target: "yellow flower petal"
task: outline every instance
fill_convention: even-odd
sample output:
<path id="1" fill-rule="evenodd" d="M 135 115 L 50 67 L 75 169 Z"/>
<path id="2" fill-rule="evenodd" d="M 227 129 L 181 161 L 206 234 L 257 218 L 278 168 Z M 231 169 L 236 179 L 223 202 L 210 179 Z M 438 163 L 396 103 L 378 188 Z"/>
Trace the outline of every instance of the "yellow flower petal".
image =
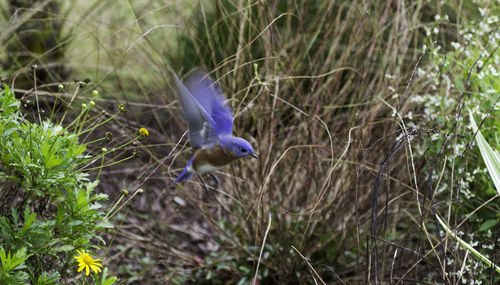
<path id="1" fill-rule="evenodd" d="M 98 262 L 102 262 L 102 259 L 93 259 L 93 257 L 82 249 L 81 250 L 77 250 L 77 251 L 80 256 L 75 256 L 73 257 L 77 260 L 78 266 L 78 272 L 81 272 L 85 267 L 85 273 L 87 277 L 89 275 L 91 270 L 95 272 L 96 274 L 101 271 L 100 266 L 102 269 L 103 265 Z"/>
<path id="2" fill-rule="evenodd" d="M 139 130 L 139 134 L 144 137 L 147 137 L 149 134 L 148 130 L 145 128 L 140 128 Z"/>
<path id="3" fill-rule="evenodd" d="M 100 268 L 95 265 L 90 265 L 91 269 L 95 272 L 98 273 L 96 272 L 101 272 Z"/>

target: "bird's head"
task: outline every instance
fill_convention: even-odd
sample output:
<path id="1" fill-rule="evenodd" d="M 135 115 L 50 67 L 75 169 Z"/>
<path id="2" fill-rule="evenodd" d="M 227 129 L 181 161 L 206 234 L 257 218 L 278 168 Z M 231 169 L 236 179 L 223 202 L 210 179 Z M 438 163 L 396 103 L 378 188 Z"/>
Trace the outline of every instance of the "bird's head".
<path id="1" fill-rule="evenodd" d="M 228 150 L 234 154 L 238 157 L 242 157 L 251 156 L 254 158 L 258 158 L 253 149 L 251 145 L 245 140 L 241 138 L 237 137 L 227 137 L 220 140 L 220 143 L 222 147 Z"/>

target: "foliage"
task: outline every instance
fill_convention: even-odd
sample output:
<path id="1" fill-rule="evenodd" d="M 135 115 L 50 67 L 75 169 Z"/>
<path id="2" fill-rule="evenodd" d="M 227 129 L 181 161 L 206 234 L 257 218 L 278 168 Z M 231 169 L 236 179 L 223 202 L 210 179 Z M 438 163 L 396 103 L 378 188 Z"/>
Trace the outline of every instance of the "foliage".
<path id="1" fill-rule="evenodd" d="M 476 134 L 476 140 L 478 144 L 482 156 L 487 166 L 488 171 L 491 176 L 494 183 L 497 191 L 500 192 L 500 157 L 496 151 L 492 150 L 488 143 L 484 139 L 481 133 L 478 129 L 474 119 L 471 112 L 470 115 L 470 120 L 473 130 Z M 445 230 L 463 246 L 469 250 L 478 258 L 483 262 L 487 264 L 487 266 L 495 269 L 500 274 L 500 267 L 496 265 L 492 262 L 486 257 L 476 250 L 468 243 L 465 242 L 456 236 L 442 220 L 437 216 L 439 222 Z"/>
<path id="2" fill-rule="evenodd" d="M 456 29 L 455 38 L 451 38 L 447 35 L 451 25 L 459 20 L 453 13 L 444 13 L 435 15 L 434 24 L 426 29 L 427 43 L 423 48 L 431 45 L 430 60 L 431 64 L 417 70 L 417 81 L 425 82 L 426 87 L 422 93 L 413 97 L 412 101 L 422 108 L 423 113 L 408 124 L 413 127 L 426 121 L 428 126 L 437 129 L 441 132 L 433 134 L 428 141 L 418 147 L 417 153 L 426 158 L 428 170 L 433 181 L 437 182 L 434 200 L 448 200 L 447 205 L 440 207 L 440 212 L 447 217 L 447 222 L 459 227 L 467 221 L 467 230 L 459 230 L 457 240 L 463 241 L 460 237 L 465 238 L 465 232 L 469 244 L 482 246 L 486 251 L 486 259 L 495 255 L 494 250 L 495 229 L 500 220 L 500 204 L 490 199 L 497 193 L 493 182 L 487 172 L 478 148 L 474 147 L 474 137 L 484 135 L 494 148 L 499 146 L 500 110 L 497 106 L 500 99 L 500 85 L 498 80 L 500 61 L 498 38 L 499 10 L 498 5 L 490 5 L 495 1 L 481 1 L 468 8 L 470 20 L 460 19 L 462 23 Z M 459 272 L 452 273 L 465 281 L 469 277 L 477 282 L 490 280 L 487 271 L 474 260 L 466 260 L 464 264 L 466 271 L 463 275 Z M 472 116 L 468 116 L 469 112 L 480 118 L 481 133 L 476 133 Z M 458 250 L 452 250 L 453 256 L 449 262 L 454 264 L 454 260 L 464 260 Z M 479 276 L 468 276 L 470 267 L 478 268 Z"/>
<path id="3" fill-rule="evenodd" d="M 0 281 L 4 284 L 29 284 L 24 282 L 29 278 L 27 273 L 19 270 L 26 269 L 26 265 L 24 263 L 29 257 L 26 252 L 26 248 L 21 248 L 15 252 L 12 256 L 10 252 L 6 253 L 2 247 L 0 247 L 0 259 L 1 263 L 0 274 Z"/>
<path id="4" fill-rule="evenodd" d="M 69 266 L 74 264 L 73 255 L 76 248 L 96 248 L 91 241 L 98 240 L 105 242 L 97 233 L 111 226 L 104 217 L 103 205 L 99 201 L 106 199 L 107 195 L 93 193 L 98 181 L 91 181 L 88 174 L 79 169 L 84 163 L 88 163 L 89 157 L 84 154 L 86 146 L 78 142 L 78 135 L 67 130 L 62 127 L 47 120 L 40 123 L 32 123 L 23 118 L 19 102 L 6 85 L 0 95 L 0 104 L 2 111 L 0 115 L 0 195 L 2 202 L 0 209 L 0 230 L 3 247 L 2 254 L 4 278 L 14 278 L 20 282 L 29 279 L 32 284 L 54 284 L 60 281 L 61 276 L 66 276 L 70 271 Z M 16 273 L 10 277 L 10 273 L 15 267 Z M 11 259 L 10 252 L 14 253 Z"/>

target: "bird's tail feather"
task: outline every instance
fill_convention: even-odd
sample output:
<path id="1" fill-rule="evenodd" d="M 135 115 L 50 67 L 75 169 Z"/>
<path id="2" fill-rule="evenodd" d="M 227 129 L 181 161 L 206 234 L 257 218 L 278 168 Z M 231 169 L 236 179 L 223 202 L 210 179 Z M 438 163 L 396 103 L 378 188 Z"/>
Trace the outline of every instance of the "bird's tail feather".
<path id="1" fill-rule="evenodd" d="M 183 171 L 175 180 L 171 185 L 173 186 L 174 185 L 179 182 L 183 182 L 188 180 L 192 177 L 194 173 L 188 171 L 186 166 L 186 168 Z"/>

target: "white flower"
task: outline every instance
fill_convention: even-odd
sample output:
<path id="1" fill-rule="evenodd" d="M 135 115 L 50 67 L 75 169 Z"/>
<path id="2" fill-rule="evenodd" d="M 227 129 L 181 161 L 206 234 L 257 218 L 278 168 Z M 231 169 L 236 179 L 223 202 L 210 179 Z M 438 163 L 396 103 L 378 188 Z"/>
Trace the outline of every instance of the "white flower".
<path id="1" fill-rule="evenodd" d="M 417 72 L 417 76 L 421 77 L 421 76 L 425 75 L 425 71 L 420 67 L 418 67 Z"/>
<path id="2" fill-rule="evenodd" d="M 480 7 L 478 8 L 481 15 L 484 16 L 485 16 L 487 12 L 487 8 L 482 8 Z"/>
<path id="3" fill-rule="evenodd" d="M 480 22 L 479 25 L 479 31 L 482 33 L 486 33 L 490 32 L 491 29 L 489 25 L 483 22 Z"/>
<path id="4" fill-rule="evenodd" d="M 495 16 L 492 16 L 487 19 L 487 23 L 490 24 L 498 22 L 498 18 L 495 14 Z"/>
<path id="5" fill-rule="evenodd" d="M 451 46 L 456 49 L 458 50 L 461 46 L 460 45 L 458 42 L 451 42 Z"/>
<path id="6" fill-rule="evenodd" d="M 492 66 L 490 66 L 490 69 L 489 69 L 492 76 L 494 77 L 498 77 L 499 75 L 498 70 L 496 69 Z"/>
<path id="7" fill-rule="evenodd" d="M 385 76 L 385 78 L 390 79 L 395 79 L 396 77 L 397 76 L 386 73 Z"/>

